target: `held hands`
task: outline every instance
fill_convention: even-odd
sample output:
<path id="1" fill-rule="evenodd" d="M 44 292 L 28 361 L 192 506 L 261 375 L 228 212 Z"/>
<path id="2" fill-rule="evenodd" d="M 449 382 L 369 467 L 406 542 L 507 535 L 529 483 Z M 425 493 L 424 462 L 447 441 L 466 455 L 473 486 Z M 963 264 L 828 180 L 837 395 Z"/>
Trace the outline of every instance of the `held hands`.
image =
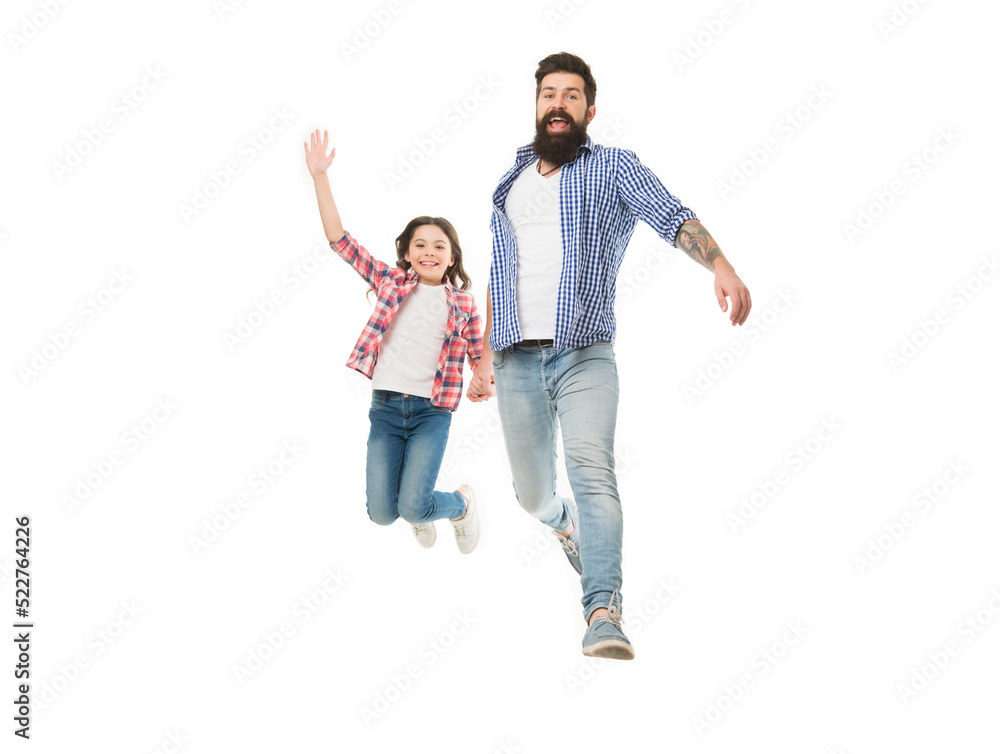
<path id="1" fill-rule="evenodd" d="M 309 145 L 304 144 L 307 167 L 310 173 L 314 178 L 325 173 L 333 161 L 335 154 L 335 147 L 327 157 L 326 152 L 328 144 L 328 135 L 327 131 L 323 130 L 322 142 L 320 142 L 319 131 L 317 128 L 314 133 L 310 135 L 310 140 Z"/>
<path id="2" fill-rule="evenodd" d="M 732 310 L 730 314 L 731 325 L 743 325 L 749 315 L 752 304 L 748 289 L 736 274 L 732 266 L 723 258 L 718 258 L 714 264 L 715 276 L 714 288 L 717 299 L 723 312 L 727 311 L 728 306 L 727 295 L 732 302 Z"/>
<path id="3" fill-rule="evenodd" d="M 473 402 L 480 402 L 488 400 L 491 397 L 495 396 L 495 391 L 492 368 L 480 366 L 471 379 L 467 393 L 468 399 Z"/>

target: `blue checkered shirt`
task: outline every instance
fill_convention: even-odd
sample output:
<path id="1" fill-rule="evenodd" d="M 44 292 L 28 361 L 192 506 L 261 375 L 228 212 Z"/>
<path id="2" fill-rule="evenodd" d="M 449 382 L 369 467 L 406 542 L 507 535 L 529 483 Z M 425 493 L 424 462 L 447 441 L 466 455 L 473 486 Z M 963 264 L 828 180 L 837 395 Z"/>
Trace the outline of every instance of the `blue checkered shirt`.
<path id="1" fill-rule="evenodd" d="M 582 347 L 601 340 L 615 341 L 614 306 L 617 276 L 626 248 L 639 218 L 647 223 L 666 241 L 675 246 L 675 236 L 684 222 L 697 216 L 670 194 L 655 175 L 629 150 L 599 145 L 588 139 L 578 150 L 575 160 L 562 166 L 560 204 L 563 255 L 557 301 L 555 348 Z M 498 351 L 521 340 L 515 296 L 517 252 L 513 229 L 505 213 L 505 201 L 514 180 L 536 157 L 530 144 L 517 150 L 515 164 L 499 182 L 494 194 L 491 227 L 493 241 L 489 285 L 492 308 L 491 350 Z"/>

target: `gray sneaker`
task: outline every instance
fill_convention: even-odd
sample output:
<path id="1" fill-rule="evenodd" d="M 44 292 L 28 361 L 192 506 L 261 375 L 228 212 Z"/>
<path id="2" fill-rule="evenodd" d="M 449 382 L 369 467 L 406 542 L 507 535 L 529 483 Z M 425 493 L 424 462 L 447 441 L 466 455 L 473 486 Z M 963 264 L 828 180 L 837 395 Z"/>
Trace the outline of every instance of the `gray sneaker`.
<path id="1" fill-rule="evenodd" d="M 475 496 L 472 489 L 469 485 L 463 485 L 456 490 L 467 502 L 466 512 L 461 519 L 450 521 L 454 528 L 456 541 L 461 553 L 466 554 L 471 553 L 478 544 L 480 526 Z"/>
<path id="2" fill-rule="evenodd" d="M 410 525 L 418 542 L 422 547 L 427 548 L 432 547 L 436 541 L 436 529 L 433 521 L 427 523 L 416 525 Z"/>
<path id="3" fill-rule="evenodd" d="M 570 506 L 571 519 L 573 526 L 573 530 L 569 536 L 565 537 L 557 532 L 553 532 L 560 543 L 570 563 L 577 573 L 582 575 L 582 563 L 579 552 L 578 525 L 578 514 L 574 506 Z"/>
<path id="4" fill-rule="evenodd" d="M 621 629 L 622 619 L 620 608 L 620 596 L 615 589 L 609 602 L 607 615 L 598 616 L 588 628 L 583 639 L 583 654 L 592 657 L 599 657 L 611 659 L 630 660 L 634 658 L 634 650 Z"/>

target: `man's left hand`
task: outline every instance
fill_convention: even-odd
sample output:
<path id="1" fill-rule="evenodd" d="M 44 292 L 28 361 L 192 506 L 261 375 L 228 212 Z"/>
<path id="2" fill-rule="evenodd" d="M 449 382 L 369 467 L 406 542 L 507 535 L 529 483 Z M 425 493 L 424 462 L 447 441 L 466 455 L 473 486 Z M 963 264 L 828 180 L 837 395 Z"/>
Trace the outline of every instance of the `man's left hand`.
<path id="1" fill-rule="evenodd" d="M 731 264 L 723 258 L 718 258 L 714 263 L 715 278 L 714 289 L 722 311 L 726 312 L 729 304 L 727 296 L 732 303 L 730 319 L 733 326 L 741 325 L 746 321 L 752 305 L 750 295 L 746 286 L 736 274 Z"/>

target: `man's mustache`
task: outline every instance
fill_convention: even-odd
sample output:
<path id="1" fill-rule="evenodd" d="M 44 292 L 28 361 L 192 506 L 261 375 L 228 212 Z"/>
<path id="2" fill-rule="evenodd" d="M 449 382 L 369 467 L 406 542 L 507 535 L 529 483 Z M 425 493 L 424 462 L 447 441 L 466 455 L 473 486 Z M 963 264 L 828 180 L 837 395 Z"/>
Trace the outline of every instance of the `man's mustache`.
<path id="1" fill-rule="evenodd" d="M 557 118 L 563 119 L 572 126 L 576 126 L 577 125 L 569 114 L 563 110 L 552 111 L 543 116 L 542 123 L 543 126 L 548 125 L 553 120 Z"/>

